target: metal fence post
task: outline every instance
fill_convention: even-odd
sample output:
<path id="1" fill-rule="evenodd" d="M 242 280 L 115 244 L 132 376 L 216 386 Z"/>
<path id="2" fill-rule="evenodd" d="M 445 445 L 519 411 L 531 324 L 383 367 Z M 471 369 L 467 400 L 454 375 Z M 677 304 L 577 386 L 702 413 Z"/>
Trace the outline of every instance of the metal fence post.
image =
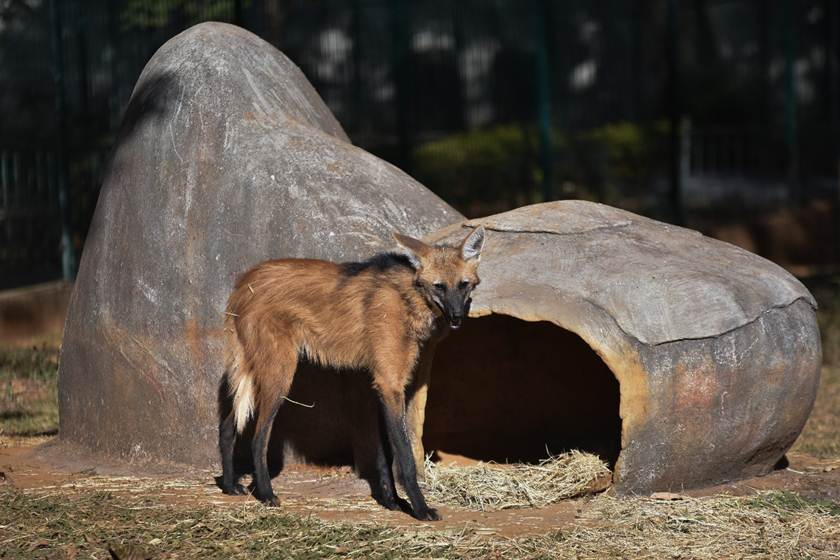
<path id="1" fill-rule="evenodd" d="M 542 182 L 541 187 L 542 201 L 549 201 L 553 198 L 552 187 L 553 174 L 552 164 L 553 152 L 551 122 L 551 79 L 550 56 L 546 32 L 546 27 L 549 23 L 548 6 L 546 0 L 537 0 L 532 6 L 532 16 L 535 29 L 536 45 L 536 66 L 537 116 L 539 136 L 539 150 L 540 166 L 542 170 Z"/>
<path id="2" fill-rule="evenodd" d="M 389 14 L 391 26 L 392 42 L 391 62 L 395 89 L 395 100 L 398 146 L 398 165 L 403 168 L 409 168 L 413 142 L 410 96 L 413 68 L 412 69 L 411 37 L 410 6 L 407 0 L 393 0 L 389 5 Z"/>
<path id="3" fill-rule="evenodd" d="M 245 27 L 244 23 L 243 6 L 242 0 L 234 0 L 233 21 L 234 24 L 241 27 Z"/>
<path id="4" fill-rule="evenodd" d="M 2 205 L 0 205 L 4 210 L 8 210 L 11 204 L 9 190 L 9 183 L 10 183 L 8 167 L 8 159 L 6 151 L 2 150 L 0 153 L 0 185 L 2 188 Z"/>
<path id="5" fill-rule="evenodd" d="M 666 49 L 667 55 L 667 89 L 669 129 L 669 169 L 670 189 L 669 196 L 673 223 L 681 226 L 684 222 L 682 202 L 682 177 L 680 172 L 681 162 L 681 149 L 680 126 L 682 109 L 681 104 L 680 58 L 679 53 L 680 44 L 678 35 L 680 6 L 679 0 L 668 0 L 667 9 Z"/>
<path id="6" fill-rule="evenodd" d="M 52 30 L 53 73 L 55 90 L 55 108 L 58 121 L 57 131 L 58 185 L 58 198 L 61 221 L 61 247 L 62 275 L 65 280 L 71 281 L 75 278 L 76 268 L 75 252 L 72 243 L 70 224 L 70 204 L 68 188 L 68 167 L 66 150 L 67 140 L 67 124 L 65 82 L 62 37 L 62 24 L 61 15 L 57 0 L 50 0 L 49 7 Z"/>
<path id="7" fill-rule="evenodd" d="M 802 202 L 802 195 L 799 180 L 799 163 L 797 129 L 797 104 L 795 68 L 796 44 L 797 3 L 792 0 L 786 0 L 784 4 L 784 16 L 785 74 L 785 141 L 788 154 L 787 171 L 790 200 L 798 205 Z"/>

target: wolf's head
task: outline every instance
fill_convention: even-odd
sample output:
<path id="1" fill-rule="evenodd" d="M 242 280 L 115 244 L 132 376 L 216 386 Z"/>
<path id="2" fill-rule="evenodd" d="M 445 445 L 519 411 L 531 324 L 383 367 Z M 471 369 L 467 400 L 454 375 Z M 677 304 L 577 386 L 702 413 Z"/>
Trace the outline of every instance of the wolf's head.
<path id="1" fill-rule="evenodd" d="M 485 238 L 484 226 L 479 226 L 469 233 L 459 245 L 430 245 L 411 237 L 396 233 L 393 236 L 415 269 L 415 284 L 430 306 L 438 307 L 451 328 L 458 329 L 469 311 L 472 290 L 480 283 L 477 271 Z"/>

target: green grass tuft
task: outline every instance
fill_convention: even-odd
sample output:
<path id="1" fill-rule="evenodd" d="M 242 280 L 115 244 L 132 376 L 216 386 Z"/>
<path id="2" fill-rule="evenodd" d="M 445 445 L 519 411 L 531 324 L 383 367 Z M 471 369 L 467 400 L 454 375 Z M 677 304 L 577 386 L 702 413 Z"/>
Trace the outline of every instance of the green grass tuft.
<path id="1" fill-rule="evenodd" d="M 0 436 L 26 436 L 47 435 L 56 433 L 58 428 L 58 394 L 57 390 L 58 350 L 38 347 L 26 349 L 0 349 Z"/>
<path id="2" fill-rule="evenodd" d="M 746 505 L 753 508 L 763 510 L 775 510 L 782 513 L 810 512 L 834 516 L 840 516 L 840 504 L 835 503 L 828 500 L 818 500 L 808 499 L 795 493 L 787 491 L 774 491 L 761 494 L 747 501 Z"/>

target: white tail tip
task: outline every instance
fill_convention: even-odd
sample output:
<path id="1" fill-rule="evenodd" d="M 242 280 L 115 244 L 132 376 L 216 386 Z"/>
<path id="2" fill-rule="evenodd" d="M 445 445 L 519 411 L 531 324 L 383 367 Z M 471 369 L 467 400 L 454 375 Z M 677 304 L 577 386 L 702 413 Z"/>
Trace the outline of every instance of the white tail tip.
<path id="1" fill-rule="evenodd" d="M 236 429 L 237 433 L 241 433 L 253 413 L 254 406 L 253 383 L 250 377 L 246 375 L 240 375 L 233 393 L 234 403 L 234 414 Z"/>

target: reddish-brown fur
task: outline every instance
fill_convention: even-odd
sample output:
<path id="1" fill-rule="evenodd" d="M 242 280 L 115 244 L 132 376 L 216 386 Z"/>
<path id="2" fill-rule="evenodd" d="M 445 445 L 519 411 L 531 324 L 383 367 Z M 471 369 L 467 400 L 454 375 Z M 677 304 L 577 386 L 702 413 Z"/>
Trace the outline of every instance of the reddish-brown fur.
<path id="1" fill-rule="evenodd" d="M 436 512 L 427 507 L 417 485 L 405 419 L 406 410 L 405 393 L 415 373 L 424 346 L 441 328 L 458 327 L 468 308 L 470 291 L 480 282 L 476 272 L 484 236 L 481 227 L 468 235 L 461 246 L 430 246 L 406 236 L 395 235 L 405 255 L 384 254 L 363 263 L 337 264 L 320 260 L 286 259 L 263 262 L 239 277 L 227 306 L 227 379 L 234 401 L 232 411 L 219 428 L 223 460 L 223 488 L 230 493 L 242 493 L 232 474 L 232 443 L 235 431 L 239 433 L 253 410 L 255 421 L 254 455 L 256 492 L 267 503 L 276 504 L 265 465 L 266 450 L 274 415 L 290 390 L 300 356 L 333 368 L 367 370 L 382 405 L 390 448 L 398 464 L 416 516 L 425 519 L 438 519 Z M 391 473 L 381 473 L 387 478 L 377 499 L 389 508 L 398 506 Z"/>

